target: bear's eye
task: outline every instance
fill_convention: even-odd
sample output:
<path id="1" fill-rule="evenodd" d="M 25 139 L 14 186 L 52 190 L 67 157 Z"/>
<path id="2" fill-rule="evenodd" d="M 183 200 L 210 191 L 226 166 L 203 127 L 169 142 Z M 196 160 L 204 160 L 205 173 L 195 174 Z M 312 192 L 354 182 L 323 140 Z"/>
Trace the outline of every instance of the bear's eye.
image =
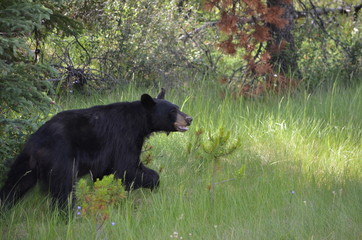
<path id="1" fill-rule="evenodd" d="M 172 108 L 170 111 L 170 113 L 175 114 L 177 113 L 177 109 L 176 108 Z"/>

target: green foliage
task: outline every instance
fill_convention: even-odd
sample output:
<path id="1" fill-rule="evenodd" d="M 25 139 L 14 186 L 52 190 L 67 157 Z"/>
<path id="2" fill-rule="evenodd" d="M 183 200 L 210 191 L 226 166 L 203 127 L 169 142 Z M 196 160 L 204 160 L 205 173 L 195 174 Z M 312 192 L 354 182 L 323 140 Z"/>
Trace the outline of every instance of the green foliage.
<path id="1" fill-rule="evenodd" d="M 297 46 L 299 59 L 298 64 L 304 78 L 304 83 L 309 89 L 313 90 L 321 86 L 332 85 L 338 80 L 346 86 L 355 84 L 361 81 L 362 57 L 361 43 L 362 45 L 361 13 L 358 18 L 354 18 L 353 11 L 347 15 L 335 13 L 321 15 L 317 17 L 308 18 L 304 18 L 296 20 L 296 26 L 294 31 L 295 41 Z M 319 7 L 333 8 L 338 7 L 339 3 L 327 1 L 329 2 L 314 3 Z M 296 8 L 304 10 L 308 9 L 313 12 L 311 4 L 298 2 Z M 351 1 L 351 5 L 357 5 L 357 1 Z"/>
<path id="2" fill-rule="evenodd" d="M 213 159 L 215 160 L 219 160 L 222 158 L 232 154 L 239 147 L 240 147 L 241 141 L 239 137 L 235 142 L 231 143 L 230 141 L 231 133 L 230 131 L 226 131 L 224 128 L 220 128 L 217 133 L 213 134 L 209 133 L 208 135 L 208 139 L 205 143 L 201 143 L 202 150 Z"/>
<path id="3" fill-rule="evenodd" d="M 51 12 L 50 10 L 37 3 L 21 0 L 15 1 L 2 1 L 0 5 L 0 94 L 0 173 L 3 173 L 5 166 L 5 160 L 12 158 L 18 152 L 20 147 L 25 140 L 26 136 L 35 130 L 41 122 L 48 118 L 53 101 L 49 97 L 52 88 L 50 83 L 45 80 L 55 73 L 49 66 L 41 64 L 35 64 L 33 61 L 34 56 L 28 43 L 28 38 L 35 29 L 42 29 L 42 20 L 49 19 Z M 5 176 L 5 174 L 0 174 L 0 176 Z M 2 177 L 0 177 L 0 182 L 2 181 Z"/>
<path id="4" fill-rule="evenodd" d="M 5 0 L 0 3 L 0 70 L 2 74 L 6 73 L 11 67 L 11 62 L 22 60 L 29 61 L 30 50 L 26 42 L 28 36 L 37 28 L 42 28 L 42 21 L 50 18 L 51 10 L 48 9 L 39 4 L 23 0 Z"/>
<path id="5" fill-rule="evenodd" d="M 184 8 L 196 13 L 185 19 L 184 10 L 180 11 L 174 2 L 168 2 L 153 0 L 134 1 L 128 0 L 126 1 L 87 1 L 87 7 L 79 9 L 82 4 L 86 5 L 85 2 L 71 1 L 67 3 L 70 8 L 70 12 L 79 19 L 83 19 L 90 30 L 75 41 L 73 37 L 61 38 L 57 35 L 50 36 L 49 41 L 46 46 L 49 50 L 49 54 L 44 59 L 56 65 L 84 69 L 91 85 L 98 89 L 112 88 L 117 83 L 134 82 L 152 86 L 161 82 L 165 85 L 181 85 L 180 79 L 192 79 L 195 73 L 203 73 L 207 67 L 205 63 L 199 59 L 204 53 L 202 49 L 194 46 L 198 44 L 195 40 L 182 42 L 178 38 L 194 27 L 198 17 L 194 6 L 188 6 Z M 83 16 L 92 15 L 92 21 L 83 18 Z M 91 11 L 90 6 L 96 7 L 100 12 Z M 93 83 L 94 75 L 97 83 Z M 90 10 L 81 15 L 86 9 Z M 210 41 L 209 45 L 214 46 Z"/>
<path id="6" fill-rule="evenodd" d="M 186 151 L 192 158 L 201 160 L 202 162 L 200 166 L 205 164 L 205 162 L 214 161 L 218 162 L 222 159 L 234 153 L 241 145 L 241 139 L 237 138 L 235 142 L 231 142 L 231 132 L 225 130 L 222 126 L 217 132 L 213 134 L 209 132 L 207 137 L 204 136 L 205 130 L 201 128 L 195 131 L 195 133 L 191 135 L 186 147 Z"/>
<path id="7" fill-rule="evenodd" d="M 58 38 L 63 38 L 69 36 L 77 36 L 84 32 L 84 26 L 82 22 L 77 19 L 75 15 L 81 6 L 78 1 L 75 1 L 79 4 L 75 4 L 74 1 L 50 0 L 40 0 L 41 4 L 48 9 L 51 9 L 51 13 L 48 19 L 43 20 L 42 25 L 42 30 L 40 34 L 43 39 L 53 34 L 57 34 Z"/>
<path id="8" fill-rule="evenodd" d="M 0 159 L 4 160 L 12 157 L 18 151 L 20 146 L 25 140 L 26 136 L 38 128 L 38 124 L 48 118 L 48 114 L 50 114 L 52 101 L 47 95 L 51 88 L 50 84 L 42 79 L 49 75 L 50 71 L 48 67 L 40 65 L 33 65 L 18 63 L 6 74 L 0 75 L 0 140 L 2 148 L 0 150 Z"/>
<path id="9" fill-rule="evenodd" d="M 187 154 L 191 156 L 192 158 L 201 159 L 200 150 L 203 139 L 203 135 L 205 131 L 202 128 L 195 131 L 195 134 L 190 134 L 189 141 L 187 144 L 186 150 Z"/>
<path id="10" fill-rule="evenodd" d="M 4 0 L 0 2 L 0 146 L 0 173 L 3 173 L 5 169 L 5 161 L 12 158 L 18 153 L 21 146 L 25 141 L 27 136 L 38 128 L 38 126 L 50 117 L 55 102 L 49 97 L 53 94 L 53 87 L 47 79 L 54 78 L 58 73 L 48 64 L 40 64 L 38 59 L 39 43 L 44 37 L 55 30 L 58 35 L 62 32 L 63 36 L 79 33 L 82 25 L 60 14 L 61 6 L 60 2 L 51 1 Z M 0 176 L 5 176 L 5 174 L 0 174 Z"/>
<path id="11" fill-rule="evenodd" d="M 81 217 L 87 217 L 90 219 L 94 220 L 98 223 L 101 223 L 109 218 L 111 207 L 121 204 L 123 199 L 126 198 L 126 193 L 122 185 L 122 179 L 115 179 L 112 174 L 102 178 L 102 180 L 98 179 L 93 183 L 84 179 L 80 179 L 77 185 L 76 191 L 78 210 L 77 215 Z"/>
<path id="12" fill-rule="evenodd" d="M 349 77 L 348 83 L 357 82 L 361 66 L 360 39 L 360 18 L 353 22 L 351 14 L 347 16 L 336 13 L 320 16 L 324 23 L 325 31 L 316 23 L 317 18 L 303 18 L 295 20 L 294 35 L 298 53 L 298 66 L 301 74 L 277 78 L 251 77 L 245 74 L 246 60 L 225 55 L 214 47 L 224 38 L 218 31 L 216 22 L 212 23 L 220 12 L 203 12 L 203 2 L 191 1 L 166 2 L 157 0 L 125 1 L 96 0 L 78 1 L 49 1 L 42 0 L 42 4 L 54 12 L 45 22 L 47 39 L 44 43 L 43 60 L 52 64 L 64 67 L 59 71 L 63 73 L 57 80 L 65 82 L 62 86 L 67 88 L 78 79 L 74 78 L 67 79 L 69 71 L 64 68 L 81 69 L 87 79 L 88 87 L 92 89 L 109 89 L 118 83 L 136 82 L 149 86 L 158 84 L 175 86 L 183 84 L 179 79 L 189 79 L 185 82 L 190 82 L 198 75 L 209 74 L 218 79 L 227 79 L 238 95 L 260 95 L 272 86 L 279 85 L 276 89 L 293 86 L 302 74 L 304 83 L 313 88 L 324 82 L 332 82 L 338 73 Z M 267 70 L 265 62 L 268 56 L 261 54 L 266 48 L 265 43 L 254 47 L 253 53 L 266 59 L 260 61 L 248 59 L 264 66 L 257 69 Z M 322 68 L 332 74 L 324 79 L 316 77 Z M 252 52 L 239 50 L 236 55 L 243 56 Z M 82 22 L 87 29 L 85 32 L 77 31 Z M 300 1 L 293 4 L 297 10 L 302 10 Z M 250 28 L 255 25 L 247 23 L 243 27 Z M 336 3 L 328 3 L 327 7 L 335 7 Z M 311 13 L 312 6 L 306 6 Z M 64 15 L 74 18 L 68 20 Z M 65 27 L 69 25 L 69 33 Z M 234 39 L 235 44 L 240 40 Z M 321 6 L 327 3 L 321 2 Z M 78 35 L 74 38 L 76 31 Z M 265 82 L 269 84 L 259 84 Z"/>
<path id="13" fill-rule="evenodd" d="M 239 137 L 235 142 L 231 143 L 230 141 L 231 131 L 226 131 L 222 126 L 216 134 L 209 134 L 207 142 L 201 143 L 201 148 L 212 161 L 213 163 L 213 168 L 211 185 L 209 187 L 211 196 L 212 205 L 214 202 L 214 191 L 216 184 L 216 176 L 218 168 L 218 165 L 221 159 L 226 157 L 230 155 L 236 151 L 240 147 L 241 141 Z M 239 172 L 243 173 L 243 170 L 239 170 Z"/>
<path id="14" fill-rule="evenodd" d="M 214 189 L 217 184 L 230 181 L 235 180 L 243 175 L 245 170 L 245 164 L 239 169 L 235 170 L 234 178 L 221 181 L 222 182 L 216 182 L 216 176 L 220 162 L 220 161 L 233 154 L 241 145 L 241 139 L 237 137 L 236 141 L 232 142 L 231 137 L 231 132 L 225 130 L 222 126 L 217 132 L 213 134 L 209 133 L 206 140 L 203 135 L 204 131 L 203 129 L 196 130 L 195 134 L 191 136 L 186 150 L 189 155 L 194 159 L 200 159 L 201 162 L 197 169 L 203 169 L 206 163 L 212 161 L 212 178 L 211 183 L 208 187 L 210 191 L 212 204 L 214 200 Z"/>

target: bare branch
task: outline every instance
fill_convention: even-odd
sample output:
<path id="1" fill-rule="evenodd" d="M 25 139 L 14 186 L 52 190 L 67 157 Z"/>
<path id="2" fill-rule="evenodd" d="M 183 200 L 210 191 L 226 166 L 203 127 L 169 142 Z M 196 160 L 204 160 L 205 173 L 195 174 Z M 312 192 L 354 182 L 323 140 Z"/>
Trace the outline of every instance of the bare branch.
<path id="1" fill-rule="evenodd" d="M 315 6 L 313 6 L 313 9 L 308 9 L 304 11 L 295 11 L 294 14 L 295 12 L 294 18 L 296 19 L 306 17 L 312 10 L 315 15 L 325 15 L 331 13 L 345 14 L 349 14 L 353 12 L 356 15 L 358 15 L 359 10 L 362 8 L 362 4 L 354 6 L 339 7 L 333 8 L 315 8 Z"/>
<path id="2" fill-rule="evenodd" d="M 184 34 L 179 37 L 179 40 L 185 41 L 189 38 L 191 38 L 195 35 L 201 31 L 206 28 L 215 26 L 218 22 L 219 21 L 215 21 L 213 22 L 209 22 L 205 23 L 200 27 L 190 32 Z"/>

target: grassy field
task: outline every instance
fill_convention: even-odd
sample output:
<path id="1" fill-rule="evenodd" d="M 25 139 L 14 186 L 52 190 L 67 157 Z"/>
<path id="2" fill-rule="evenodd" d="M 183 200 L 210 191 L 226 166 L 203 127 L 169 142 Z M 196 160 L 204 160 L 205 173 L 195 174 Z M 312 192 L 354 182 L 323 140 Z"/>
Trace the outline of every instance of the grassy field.
<path id="1" fill-rule="evenodd" d="M 85 217 L 70 214 L 67 221 L 49 209 L 49 200 L 35 190 L 9 212 L 2 214 L 0 221 L 0 239 L 7 239 L 193 239 L 319 239 L 362 239 L 362 86 L 346 89 L 335 85 L 323 90 L 312 93 L 301 92 L 288 96 L 271 96 L 259 99 L 235 99 L 228 96 L 221 98 L 219 86 L 204 85 L 176 90 L 168 89 L 166 98 L 182 107 L 182 110 L 195 118 L 187 133 L 155 134 L 147 141 L 152 147 L 153 160 L 149 166 L 155 169 L 161 169 L 161 186 L 157 191 L 139 190 L 130 193 L 121 206 L 112 208 L 109 220 L 96 224 Z M 130 87 L 105 95 L 94 95 L 89 98 L 73 96 L 57 100 L 64 109 L 79 108 L 119 101 L 136 101 L 144 91 L 156 96 L 158 89 L 142 89 Z M 198 143 L 208 144 L 209 136 L 215 136 L 221 128 L 230 133 L 229 143 L 240 137 L 241 145 L 233 154 L 220 158 L 215 169 L 212 154 L 204 154 Z M 201 129 L 203 133 L 199 142 L 194 140 Z M 214 190 L 209 190 L 213 179 L 216 184 Z"/>

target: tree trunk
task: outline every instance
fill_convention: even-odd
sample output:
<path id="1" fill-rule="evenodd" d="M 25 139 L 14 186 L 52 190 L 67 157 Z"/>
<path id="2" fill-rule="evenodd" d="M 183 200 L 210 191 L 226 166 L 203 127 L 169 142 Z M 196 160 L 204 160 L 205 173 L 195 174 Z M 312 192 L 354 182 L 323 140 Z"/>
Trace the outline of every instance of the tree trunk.
<path id="1" fill-rule="evenodd" d="M 279 28 L 273 24 L 268 24 L 269 29 L 272 36 L 272 40 L 268 42 L 268 47 L 272 55 L 271 62 L 276 69 L 275 70 L 284 74 L 291 73 L 295 73 L 297 78 L 301 77 L 298 67 L 297 62 L 297 55 L 295 47 L 294 38 L 292 31 L 294 27 L 294 18 L 293 14 L 294 10 L 293 2 L 284 0 L 267 0 L 268 7 L 279 7 L 284 9 L 284 13 L 282 18 L 286 20 L 286 24 L 283 28 Z"/>

